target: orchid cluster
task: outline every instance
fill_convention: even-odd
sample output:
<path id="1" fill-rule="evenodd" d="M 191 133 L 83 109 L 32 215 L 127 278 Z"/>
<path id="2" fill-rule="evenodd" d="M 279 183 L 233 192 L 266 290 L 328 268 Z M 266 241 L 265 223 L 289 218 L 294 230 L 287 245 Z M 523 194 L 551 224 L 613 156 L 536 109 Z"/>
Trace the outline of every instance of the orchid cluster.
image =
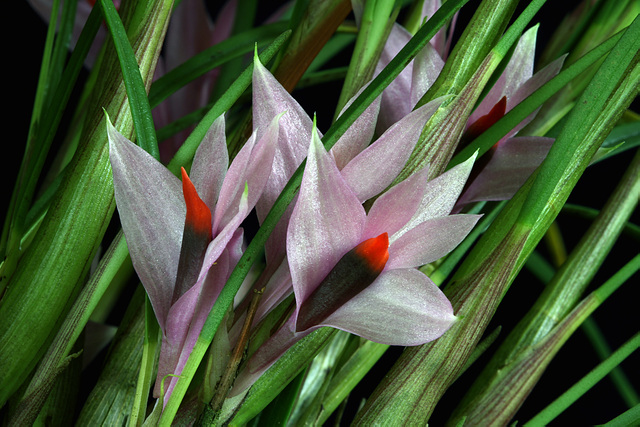
<path id="1" fill-rule="evenodd" d="M 640 197 L 640 155 L 627 155 L 638 143 L 639 119 L 630 106 L 639 90 L 640 12 L 636 1 L 585 1 L 560 24 L 543 53 L 537 43 L 538 35 L 555 30 L 537 19 L 543 0 L 519 7 L 516 0 L 484 0 L 474 7 L 463 0 L 416 0 L 408 7 L 392 1 L 299 1 L 265 12 L 254 2 L 232 0 L 213 6 L 199 0 L 65 2 L 30 0 L 31 5 L 50 26 L 25 153 L 2 233 L 0 275 L 0 406 L 7 425 L 50 423 L 65 425 L 323 425 L 333 419 L 334 425 L 504 425 L 522 419 L 545 426 L 598 381 L 592 377 L 570 388 L 541 411 L 528 397 L 545 385 L 546 369 L 580 324 L 589 326 L 592 341 L 607 342 L 590 316 L 610 295 L 615 302 L 640 264 L 637 250 L 615 249 L 625 263 L 600 283 L 591 284 L 615 242 L 636 238 L 631 218 Z M 617 396 L 603 420 L 588 412 L 589 423 L 635 424 L 640 399 L 621 361 L 640 344 L 636 326 L 635 335 L 597 367 L 600 379 L 614 365 Z M 566 203 L 582 174 L 615 161 L 624 162 L 627 172 L 605 175 L 618 183 L 599 211 Z M 562 226 L 569 215 L 591 218 L 568 254 L 562 241 Z M 74 84 L 84 87 L 64 136 L 59 127 Z M 532 296 L 523 267 L 545 283 Z M 515 293 L 519 308 L 505 318 L 505 303 Z M 80 396 L 71 389 L 81 382 L 92 392 Z M 586 423 L 569 410 L 565 422 Z M 339 81 L 334 99 L 325 81 Z M 310 87 L 318 89 L 310 101 L 302 96 Z M 77 79 L 82 66 L 90 72 L 86 81 Z"/>

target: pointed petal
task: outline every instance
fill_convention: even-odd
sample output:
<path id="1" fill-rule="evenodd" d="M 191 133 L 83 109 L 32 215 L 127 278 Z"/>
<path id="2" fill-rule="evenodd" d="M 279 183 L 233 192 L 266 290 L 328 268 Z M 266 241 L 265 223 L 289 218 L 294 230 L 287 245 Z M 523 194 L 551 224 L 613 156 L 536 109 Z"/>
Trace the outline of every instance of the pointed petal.
<path id="1" fill-rule="evenodd" d="M 129 141 L 123 136 L 107 120 L 107 126 L 110 148 L 110 158 L 113 171 L 115 196 L 121 221 L 134 267 L 148 294 L 160 325 L 164 330 L 166 317 L 170 306 L 178 265 L 186 211 L 180 180 L 142 149 Z"/>
<path id="2" fill-rule="evenodd" d="M 363 235 L 363 238 L 369 238 L 377 235 L 383 232 L 387 232 L 391 236 L 399 230 L 412 218 L 421 202 L 424 194 L 424 187 L 427 182 L 429 169 L 428 165 L 405 180 L 399 183 L 387 191 L 377 198 L 371 207 L 367 215 L 367 221 Z"/>
<path id="3" fill-rule="evenodd" d="M 411 112 L 413 107 L 410 97 L 412 81 L 412 66 L 411 62 L 383 91 L 377 127 L 377 133 L 381 134 L 390 126 Z M 379 62 L 376 68 L 376 76 L 392 60 L 411 38 L 411 34 L 398 24 L 394 24 L 381 55 Z"/>
<path id="4" fill-rule="evenodd" d="M 248 205 L 248 189 L 245 185 L 245 190 L 242 194 L 241 198 L 239 202 L 236 214 L 229 221 L 222 230 L 220 230 L 208 247 L 206 252 L 201 270 L 198 278 L 198 282 L 202 281 L 211 267 L 216 261 L 226 247 L 249 212 Z"/>
<path id="5" fill-rule="evenodd" d="M 303 109 L 256 58 L 254 62 L 253 83 L 253 128 L 258 130 L 258 140 L 262 136 L 275 116 L 285 112 L 280 121 L 280 132 L 273 165 L 273 170 L 262 197 L 256 206 L 259 219 L 261 223 L 268 213 L 276 199 L 290 178 L 306 156 L 313 126 L 311 119 Z"/>
<path id="6" fill-rule="evenodd" d="M 444 62 L 436 49 L 431 44 L 427 44 L 418 54 L 415 59 L 413 65 L 412 80 L 410 96 L 412 107 L 415 106 L 422 97 L 432 85 L 438 77 L 444 66 Z M 444 30 L 441 30 L 437 33 L 439 34 Z"/>
<path id="7" fill-rule="evenodd" d="M 554 138 L 534 137 L 514 137 L 498 143 L 489 161 L 461 196 L 458 202 L 458 207 L 474 201 L 489 200 L 505 200 L 511 198 L 524 183 L 533 172 L 543 161 L 554 142 Z"/>
<path id="8" fill-rule="evenodd" d="M 169 374 L 180 375 L 195 344 L 210 310 L 225 283 L 229 273 L 229 252 L 225 250 L 218 259 L 215 265 L 209 270 L 205 280 L 195 285 L 176 302 L 171 308 L 168 322 L 171 326 L 162 347 L 160 359 L 164 361 L 164 375 Z M 172 379 L 165 381 L 165 403 L 167 402 L 176 380 Z M 168 345 L 166 354 L 163 359 L 165 341 Z"/>
<path id="9" fill-rule="evenodd" d="M 429 220 L 408 231 L 398 238 L 392 237 L 392 242 L 389 249 L 390 257 L 386 268 L 407 268 L 418 267 L 436 261 L 450 252 L 468 235 L 482 215 L 451 215 Z"/>
<path id="10" fill-rule="evenodd" d="M 414 216 L 399 232 L 394 235 L 395 239 L 399 238 L 403 233 L 408 231 L 429 219 L 446 216 L 450 213 L 464 186 L 471 171 L 476 156 L 475 154 L 466 161 L 458 165 L 441 175 L 428 182 L 424 190 L 425 192 L 419 208 Z"/>
<path id="11" fill-rule="evenodd" d="M 335 144 L 331 150 L 336 162 L 338 169 L 343 169 L 347 163 L 368 146 L 372 139 L 375 131 L 377 119 L 380 107 L 381 98 L 379 95 L 367 108 L 346 131 Z M 347 103 L 340 114 L 341 115 L 346 110 L 368 85 L 365 85 Z"/>
<path id="12" fill-rule="evenodd" d="M 446 26 L 442 27 L 430 41 L 430 44 L 434 47 L 441 57 L 445 57 L 448 49 L 447 42 L 447 30 Z M 422 19 L 426 20 L 430 19 L 433 15 L 441 6 L 441 0 L 427 0 L 422 3 L 422 10 L 421 15 Z"/>
<path id="13" fill-rule="evenodd" d="M 531 77 L 533 73 L 533 61 L 535 52 L 536 36 L 538 26 L 534 26 L 522 35 L 517 45 L 509 62 L 503 72 L 494 85 L 470 117 L 467 123 L 472 123 L 489 112 L 503 96 L 507 96 L 507 112 L 514 106 L 510 99 L 521 85 Z"/>
<path id="14" fill-rule="evenodd" d="M 404 166 L 413 150 L 425 124 L 441 104 L 444 98 L 438 98 L 417 109 L 392 126 L 376 141 L 364 150 L 342 169 L 342 175 L 359 199 L 362 202 L 380 193 L 389 186 Z"/>
<path id="15" fill-rule="evenodd" d="M 567 55 L 563 55 L 545 67 L 534 75 L 522 85 L 518 89 L 512 96 L 509 102 L 508 110 L 511 109 L 534 92 L 544 84 L 548 82 L 552 78 L 556 76 L 561 69 Z M 501 140 L 508 138 L 516 134 L 521 129 L 533 120 L 540 108 L 537 109 L 505 135 Z"/>
<path id="16" fill-rule="evenodd" d="M 248 210 L 252 209 L 262 194 L 271 172 L 279 130 L 278 120 L 282 115 L 277 115 L 271 122 L 259 141 L 256 141 L 257 132 L 254 132 L 250 138 L 237 155 L 230 166 L 221 189 L 219 198 L 214 217 L 214 230 L 218 230 L 226 225 L 235 214 L 246 183 L 249 189 L 248 198 Z"/>
<path id="17" fill-rule="evenodd" d="M 261 299 L 255 315 L 255 322 L 257 323 L 261 321 L 271 309 L 275 307 L 289 295 L 292 291 L 291 277 L 287 260 L 284 258 L 277 268 L 271 276 L 265 286 L 265 290 Z M 266 268 L 269 268 L 268 263 Z"/>
<path id="18" fill-rule="evenodd" d="M 211 212 L 214 212 L 220 191 L 227 169 L 229 160 L 226 143 L 225 130 L 225 120 L 224 116 L 220 116 L 211 126 L 197 150 L 193 162 L 190 173 L 193 182 L 199 195 L 209 208 Z"/>
<path id="19" fill-rule="evenodd" d="M 365 220 L 365 213 L 362 206 L 342 177 L 329 153 L 328 154 L 316 134 L 312 139 L 297 202 L 290 220 L 287 237 L 287 253 L 297 304 L 300 305 L 313 291 L 343 255 L 359 244 Z"/>
<path id="20" fill-rule="evenodd" d="M 433 340 L 441 336 L 456 321 L 451 305 L 446 297 L 427 276 L 414 269 L 397 269 L 395 270 L 385 270 L 372 284 L 341 307 L 324 321 L 322 326 L 330 326 L 353 333 L 369 340 L 390 345 L 419 345 Z"/>

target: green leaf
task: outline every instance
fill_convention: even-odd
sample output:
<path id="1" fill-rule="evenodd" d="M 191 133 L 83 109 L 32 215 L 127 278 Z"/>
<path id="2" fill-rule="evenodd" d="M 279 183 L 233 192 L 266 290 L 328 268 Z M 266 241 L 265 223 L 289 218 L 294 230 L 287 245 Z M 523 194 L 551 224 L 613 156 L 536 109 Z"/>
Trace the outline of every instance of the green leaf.
<path id="1" fill-rule="evenodd" d="M 45 352 L 54 336 L 53 331 L 59 328 L 65 316 L 86 280 L 91 260 L 97 251 L 115 207 L 103 108 L 107 110 L 123 135 L 130 137 L 132 123 L 129 109 L 122 108 L 126 98 L 118 71 L 119 63 L 110 55 L 94 73 L 100 73 L 95 103 L 86 112 L 86 120 L 81 141 L 54 198 L 55 202 L 49 209 L 33 241 L 20 260 L 0 304 L 0 366 L 0 382 L 4 385 L 0 391 L 0 405 L 3 405 L 25 379 Z M 159 53 L 158 41 L 164 34 L 171 2 L 159 0 L 150 3 L 152 8 L 145 8 L 144 22 L 150 23 L 136 40 L 134 49 L 141 63 L 145 79 L 151 81 L 150 66 Z"/>
<path id="2" fill-rule="evenodd" d="M 465 395 L 452 416 L 452 423 L 457 422 L 464 418 L 471 423 L 487 418 L 497 423 L 507 423 L 526 398 L 555 353 L 547 348 L 550 344 L 557 351 L 562 344 L 550 335 L 557 332 L 559 341 L 568 338 L 567 332 L 562 332 L 560 325 L 565 322 L 613 246 L 624 225 L 636 207 L 640 194 L 640 153 L 633 161 L 602 211 L 551 281 L 546 285 L 541 296 L 507 337 Z M 574 328 L 578 326 L 570 325 L 566 328 Z M 517 382 L 518 386 L 508 386 Z"/>
<path id="3" fill-rule="evenodd" d="M 279 22 L 242 32 L 208 48 L 187 60 L 182 64 L 161 77 L 152 84 L 149 94 L 149 102 L 152 107 L 159 105 L 162 101 L 191 81 L 211 70 L 245 54 L 252 52 L 256 43 L 260 47 L 271 42 L 286 30 L 286 23 Z"/>
<path id="4" fill-rule="evenodd" d="M 105 254 L 95 273 L 83 289 L 57 333 L 55 338 L 36 370 L 15 412 L 14 421 L 20 425 L 31 425 L 35 419 L 56 381 L 59 374 L 68 361 L 74 345 L 82 333 L 92 314 L 105 292 L 128 258 L 128 250 L 121 232 L 116 238 Z M 128 269 L 132 269 L 129 259 Z"/>
<path id="5" fill-rule="evenodd" d="M 144 341 L 142 349 L 142 358 L 140 366 L 134 399 L 127 425 L 131 427 L 140 427 L 145 419 L 151 386 L 154 382 L 156 378 L 158 357 L 159 353 L 161 336 L 161 331 L 150 301 L 148 295 L 145 295 L 144 314 Z"/>
<path id="6" fill-rule="evenodd" d="M 21 243 L 27 228 L 31 223 L 27 218 L 27 212 L 31 204 L 40 175 L 54 137 L 77 78 L 82 68 L 84 61 L 100 25 L 100 13 L 96 10 L 90 14 L 62 77 L 54 88 L 49 89 L 54 93 L 48 93 L 46 100 L 38 101 L 39 94 L 34 107 L 33 120 L 27 139 L 25 152 L 11 198 L 4 225 L 0 247 L 0 253 L 7 251 L 5 262 L 0 268 L 0 292 L 4 289 L 15 267 L 20 251 L 24 251 L 28 246 Z M 38 111 L 38 102 L 46 102 L 50 107 L 45 109 L 44 112 Z"/>
<path id="7" fill-rule="evenodd" d="M 640 404 L 638 404 L 633 407 L 617 417 L 607 423 L 602 425 L 608 427 L 625 427 L 640 424 Z"/>
<path id="8" fill-rule="evenodd" d="M 566 184 L 563 175 L 574 171 L 577 164 L 586 165 L 600 144 L 585 144 L 584 141 L 604 140 L 626 107 L 621 108 L 620 103 L 628 105 L 638 92 L 638 70 L 636 66 L 638 59 L 636 54 L 640 46 L 640 20 L 637 16 L 633 24 L 629 26 L 596 73 L 591 82 L 574 107 L 564 127 L 539 170 L 538 176 L 522 208 L 519 223 L 532 226 L 544 211 L 550 208 L 547 204 L 553 194 Z M 626 77 L 626 83 L 620 80 Z M 623 83 L 626 87 L 619 87 Z"/>
<path id="9" fill-rule="evenodd" d="M 525 426 L 539 426 L 546 425 L 560 414 L 609 373 L 612 369 L 620 364 L 623 360 L 640 347 L 640 333 L 635 335 L 608 358 L 600 364 L 568 390 L 550 404 L 537 415 L 525 424 Z M 637 417 L 637 409 L 630 414 L 636 413 L 635 417 Z M 633 425 L 631 424 L 622 424 L 625 425 Z"/>
<path id="10" fill-rule="evenodd" d="M 233 419 L 232 424 L 237 425 L 244 424 L 256 416 L 302 371 L 309 362 L 338 331 L 334 329 L 325 327 L 315 331 L 298 342 L 291 348 L 262 375 L 251 388 L 237 414 Z"/>
<path id="11" fill-rule="evenodd" d="M 153 120 L 145 85 L 141 76 L 137 61 L 123 25 L 112 1 L 108 0 L 100 0 L 103 14 L 112 36 L 121 67 L 137 138 L 138 145 L 157 159 L 159 159 L 159 153 Z"/>

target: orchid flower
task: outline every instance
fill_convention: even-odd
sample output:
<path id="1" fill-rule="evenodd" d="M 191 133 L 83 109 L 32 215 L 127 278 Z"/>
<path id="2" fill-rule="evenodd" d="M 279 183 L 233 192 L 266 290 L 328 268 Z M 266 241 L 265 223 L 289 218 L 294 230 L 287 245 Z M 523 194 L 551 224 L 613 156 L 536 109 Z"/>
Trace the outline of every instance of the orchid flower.
<path id="1" fill-rule="evenodd" d="M 408 159 L 425 124 L 441 104 L 442 99 L 435 100 L 412 112 L 391 127 L 373 143 L 368 145 L 373 136 L 379 105 L 379 97 L 363 113 L 336 143 L 330 153 L 342 175 L 362 202 L 384 191 L 400 171 Z M 272 173 L 261 198 L 256 206 L 258 218 L 261 222 L 286 183 L 308 153 L 314 124 L 302 108 L 256 58 L 254 67 L 253 84 L 254 125 L 260 129 L 280 111 L 286 111 L 280 122 L 280 135 Z M 288 271 L 285 242 L 289 220 L 295 205 L 294 199 L 277 225 L 266 245 L 267 266 L 257 287 L 267 286 L 256 315 L 257 321 L 291 292 L 291 285 L 287 282 Z M 386 168 L 377 167 L 383 161 Z M 343 108 L 348 108 L 353 99 Z"/>
<path id="2" fill-rule="evenodd" d="M 347 331 L 376 342 L 394 345 L 418 345 L 439 338 L 457 319 L 448 300 L 432 281 L 415 268 L 439 259 L 458 245 L 479 219 L 479 215 L 449 215 L 472 167 L 473 158 L 427 183 L 428 166 L 381 194 L 373 203 L 367 214 L 362 205 L 363 199 L 373 195 L 359 196 L 352 187 L 370 180 L 370 176 L 346 176 L 338 168 L 332 155 L 325 150 L 317 133 L 313 133 L 299 195 L 288 226 L 286 247 L 289 273 L 296 301 L 296 309 L 287 322 L 251 356 L 245 369 L 240 373 L 231 395 L 239 393 L 249 386 L 292 345 L 319 327 L 328 326 Z M 381 182 L 385 187 L 394 179 L 394 175 Z M 386 164 L 378 163 L 378 172 L 384 172 Z"/>
<path id="3" fill-rule="evenodd" d="M 191 178 L 182 168 L 182 182 L 153 157 L 118 133 L 112 125 L 108 125 L 111 164 L 113 172 L 116 203 L 134 267 L 148 295 L 163 333 L 155 395 L 159 396 L 161 379 L 168 374 L 179 375 L 198 337 L 205 320 L 228 276 L 240 257 L 243 232 L 239 227 L 259 198 L 271 171 L 278 131 L 279 117 L 275 117 L 259 140 L 254 132 L 227 170 L 228 160 L 223 116 L 215 121 L 196 152 L 191 170 Z M 165 396 L 165 402 L 174 384 L 172 381 Z"/>
<path id="4" fill-rule="evenodd" d="M 494 148 L 478 162 L 468 186 L 461 196 L 457 209 L 470 202 L 485 200 L 502 200 L 510 198 L 544 159 L 554 140 L 550 138 L 531 136 L 514 136 L 535 117 L 535 111 L 495 144 Z M 467 129 L 461 140 L 462 145 L 476 137 L 559 72 L 564 60 L 563 56 L 533 75 L 533 61 L 536 43 L 537 25 L 523 34 L 502 74 L 468 120 Z M 410 112 L 437 78 L 444 64 L 440 54 L 431 44 L 427 44 L 414 60 L 412 66 L 406 68 L 383 93 L 378 129 L 382 129 Z M 382 69 L 408 41 L 412 35 L 396 24 L 390 35 L 378 66 L 378 70 Z"/>
<path id="5" fill-rule="evenodd" d="M 517 191 L 536 168 L 542 163 L 553 143 L 553 138 L 533 136 L 514 136 L 535 117 L 537 110 L 512 129 L 492 147 L 491 151 L 484 156 L 476 172 L 476 176 L 462 194 L 458 202 L 459 206 L 475 201 L 508 199 Z M 559 72 L 566 56 L 560 57 L 533 75 L 533 61 L 535 53 L 537 25 L 524 33 L 520 39 L 507 66 L 491 89 L 469 118 L 466 133 L 462 136 L 463 143 L 475 138 Z"/>

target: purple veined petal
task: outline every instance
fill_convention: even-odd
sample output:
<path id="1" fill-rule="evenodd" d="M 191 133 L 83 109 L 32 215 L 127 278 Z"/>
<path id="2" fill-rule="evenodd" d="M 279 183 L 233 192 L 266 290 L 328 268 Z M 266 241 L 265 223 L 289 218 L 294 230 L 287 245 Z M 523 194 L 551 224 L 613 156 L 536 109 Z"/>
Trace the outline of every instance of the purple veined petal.
<path id="1" fill-rule="evenodd" d="M 258 141 L 256 141 L 257 131 L 254 132 L 237 155 L 228 170 L 220 192 L 214 215 L 213 228 L 214 232 L 225 226 L 235 214 L 246 183 L 249 190 L 247 202 L 249 211 L 253 208 L 260 197 L 271 173 L 279 130 L 279 120 L 282 115 L 278 115 L 273 118 L 266 131 Z"/>
<path id="2" fill-rule="evenodd" d="M 238 154 L 234 159 L 225 176 L 225 179 L 221 187 L 219 197 L 213 213 L 213 219 L 212 223 L 214 235 L 232 218 L 236 215 L 239 200 L 245 189 L 246 180 L 244 174 L 248 167 L 250 160 L 251 154 L 256 144 L 256 132 L 254 131 Z"/>
<path id="3" fill-rule="evenodd" d="M 249 359 L 245 367 L 240 371 L 232 389 L 229 394 L 229 398 L 237 395 L 248 388 L 270 367 L 295 343 L 313 331 L 297 332 L 294 331 L 295 323 L 295 319 L 292 315 L 287 322 L 273 335 L 259 347 L 253 355 Z"/>
<path id="4" fill-rule="evenodd" d="M 427 44 L 417 55 L 413 62 L 413 67 L 411 88 L 410 95 L 412 109 L 432 85 L 438 77 L 444 65 L 444 61 L 436 49 L 431 44 Z M 437 35 L 440 34 L 441 29 Z"/>
<path id="5" fill-rule="evenodd" d="M 508 102 L 507 107 L 507 111 L 514 107 L 509 101 L 518 89 L 521 86 L 533 76 L 533 71 L 537 33 L 539 24 L 536 24 L 522 35 L 516 47 L 510 60 L 501 77 L 504 77 L 504 87 L 502 95 L 507 96 Z"/>
<path id="6" fill-rule="evenodd" d="M 430 41 L 430 43 L 435 49 L 441 58 L 446 58 L 446 54 L 448 51 L 447 29 L 443 26 Z M 441 7 L 441 0 L 425 0 L 422 4 L 422 9 L 421 14 L 422 18 L 427 20 L 431 18 L 436 11 Z M 448 38 L 451 38 L 450 34 Z"/>
<path id="7" fill-rule="evenodd" d="M 223 229 L 219 231 L 207 248 L 201 270 L 199 274 L 197 282 L 201 282 L 205 277 L 211 267 L 216 261 L 222 252 L 227 246 L 244 219 L 245 219 L 249 212 L 248 203 L 248 189 L 245 185 L 245 190 L 242 194 L 236 215 L 230 219 Z"/>
<path id="8" fill-rule="evenodd" d="M 473 123 L 482 116 L 487 114 L 493 107 L 503 96 L 507 96 L 507 112 L 515 105 L 510 99 L 524 82 L 531 78 L 533 71 L 533 62 L 535 53 L 536 37 L 538 24 L 524 33 L 521 37 L 514 51 L 512 56 L 504 70 L 494 85 L 470 117 L 467 123 Z"/>
<path id="9" fill-rule="evenodd" d="M 371 285 L 347 302 L 327 318 L 320 326 L 331 326 L 379 343 L 393 345 L 420 345 L 438 338 L 449 329 L 456 319 L 451 305 L 447 298 L 427 276 L 414 269 L 396 269 L 394 270 L 385 270 Z"/>
<path id="10" fill-rule="evenodd" d="M 177 271 L 186 212 L 180 180 L 145 151 L 122 136 L 107 119 L 107 126 L 110 148 L 110 158 L 113 171 L 115 196 L 123 229 L 134 267 L 148 294 L 161 328 L 165 328 L 165 321 L 171 302 Z"/>
<path id="11" fill-rule="evenodd" d="M 562 67 L 565 59 L 567 55 L 564 55 L 549 64 L 534 75 L 522 85 L 518 89 L 509 100 L 507 111 L 508 111 L 518 104 L 558 74 Z M 526 118 L 506 134 L 501 140 L 504 140 L 511 137 L 533 120 L 540 108 L 540 107 Z"/>
<path id="12" fill-rule="evenodd" d="M 289 265 L 287 259 L 283 259 L 282 261 L 268 281 L 258 307 L 256 311 L 254 323 L 260 322 L 272 308 L 276 307 L 281 302 L 292 292 L 292 288 L 291 277 L 289 269 Z"/>
<path id="13" fill-rule="evenodd" d="M 294 290 L 298 306 L 304 301 L 344 254 L 355 247 L 360 241 L 366 217 L 363 207 L 342 177 L 329 153 L 327 153 L 318 136 L 314 135 L 309 148 L 309 153 L 297 201 L 290 220 L 287 236 L 287 252 Z"/>
<path id="14" fill-rule="evenodd" d="M 225 121 L 224 114 L 214 121 L 211 127 L 207 132 L 196 152 L 190 172 L 191 179 L 200 197 L 207 205 L 211 212 L 215 212 L 216 204 L 228 166 L 228 156 L 225 133 Z"/>
<path id="15" fill-rule="evenodd" d="M 343 177 L 361 202 L 379 194 L 388 187 L 405 165 L 426 123 L 439 107 L 445 98 L 441 97 L 428 103 L 412 112 L 398 122 L 391 126 L 387 131 L 343 168 L 341 172 Z"/>
<path id="16" fill-rule="evenodd" d="M 524 82 L 514 93 L 510 98 L 507 110 L 508 111 L 518 104 L 558 74 L 562 67 L 567 56 L 566 54 L 565 54 L 550 63 L 531 77 L 531 78 Z"/>
<path id="17" fill-rule="evenodd" d="M 232 268 L 232 253 L 238 251 L 242 243 L 243 233 L 241 229 L 237 229 L 228 245 L 218 259 L 208 272 L 205 280 L 198 283 L 189 291 L 198 296 L 196 301 L 196 305 L 179 307 L 177 309 L 188 310 L 192 317 L 189 322 L 188 329 L 185 333 L 183 343 L 177 358 L 173 373 L 176 375 L 180 375 L 195 345 L 206 320 L 217 298 L 225 284 Z M 165 381 L 165 387 L 166 391 L 164 401 L 165 405 L 170 396 L 172 390 L 176 382 L 176 378 L 171 378 L 170 381 Z"/>
<path id="18" fill-rule="evenodd" d="M 280 132 L 273 164 L 273 169 L 262 196 L 256 205 L 258 218 L 261 223 L 266 216 L 285 185 L 306 156 L 313 126 L 312 121 L 304 110 L 260 62 L 257 56 L 254 60 L 253 83 L 253 128 L 258 131 L 257 137 L 260 138 L 275 116 L 285 112 L 284 116 L 280 120 Z"/>
<path id="19" fill-rule="evenodd" d="M 380 108 L 381 97 L 379 95 L 345 132 L 335 144 L 330 151 L 334 156 L 337 166 L 339 170 L 343 169 L 346 164 L 369 145 L 374 135 L 378 115 Z M 346 110 L 368 85 L 368 84 L 360 89 L 347 103 L 341 112 L 340 115 Z"/>
<path id="20" fill-rule="evenodd" d="M 401 119 L 411 112 L 413 107 L 410 97 L 412 81 L 412 65 L 410 62 L 393 81 L 383 91 L 377 127 L 377 133 L 382 134 L 387 128 Z M 382 69 L 392 60 L 411 38 L 411 34 L 405 29 L 399 25 L 394 23 L 382 53 L 376 69 L 375 75 L 379 74 Z"/>
<path id="21" fill-rule="evenodd" d="M 161 394 L 161 382 L 164 377 L 169 374 L 176 374 L 176 367 L 183 348 L 192 318 L 197 306 L 199 295 L 199 289 L 191 288 L 176 301 L 169 311 L 164 332 L 158 364 L 158 373 L 154 390 L 154 396 L 158 398 Z M 171 380 L 167 380 L 163 386 L 166 391 Z M 168 399 L 169 391 L 165 395 L 165 400 Z"/>
<path id="22" fill-rule="evenodd" d="M 377 198 L 371 207 L 367 215 L 367 220 L 363 236 L 363 240 L 380 235 L 381 233 L 386 232 L 391 236 L 403 227 L 414 215 L 422 200 L 424 193 L 424 187 L 428 180 L 429 165 L 418 171 L 403 181 L 397 184 Z"/>
<path id="23" fill-rule="evenodd" d="M 512 197 L 544 159 L 554 142 L 554 138 L 536 137 L 515 137 L 499 142 L 496 146 L 490 159 L 486 165 L 461 196 L 457 205 L 459 206 L 476 201 L 489 200 L 506 200 Z"/>
<path id="24" fill-rule="evenodd" d="M 397 237 L 392 235 L 390 239 L 389 258 L 386 268 L 391 269 L 418 267 L 436 261 L 450 252 L 468 235 L 482 215 L 450 215 L 443 217 L 428 220 Z"/>
<path id="25" fill-rule="evenodd" d="M 419 208 L 411 219 L 396 236 L 396 239 L 403 233 L 417 226 L 427 220 L 448 215 L 454 206 L 468 178 L 474 163 L 477 153 L 464 162 L 456 166 L 428 182 L 424 189 L 424 195 Z"/>
<path id="26" fill-rule="evenodd" d="M 286 239 L 289 222 L 299 195 L 297 193 L 279 220 L 265 244 L 265 256 L 268 263 L 279 263 L 286 255 Z"/>

